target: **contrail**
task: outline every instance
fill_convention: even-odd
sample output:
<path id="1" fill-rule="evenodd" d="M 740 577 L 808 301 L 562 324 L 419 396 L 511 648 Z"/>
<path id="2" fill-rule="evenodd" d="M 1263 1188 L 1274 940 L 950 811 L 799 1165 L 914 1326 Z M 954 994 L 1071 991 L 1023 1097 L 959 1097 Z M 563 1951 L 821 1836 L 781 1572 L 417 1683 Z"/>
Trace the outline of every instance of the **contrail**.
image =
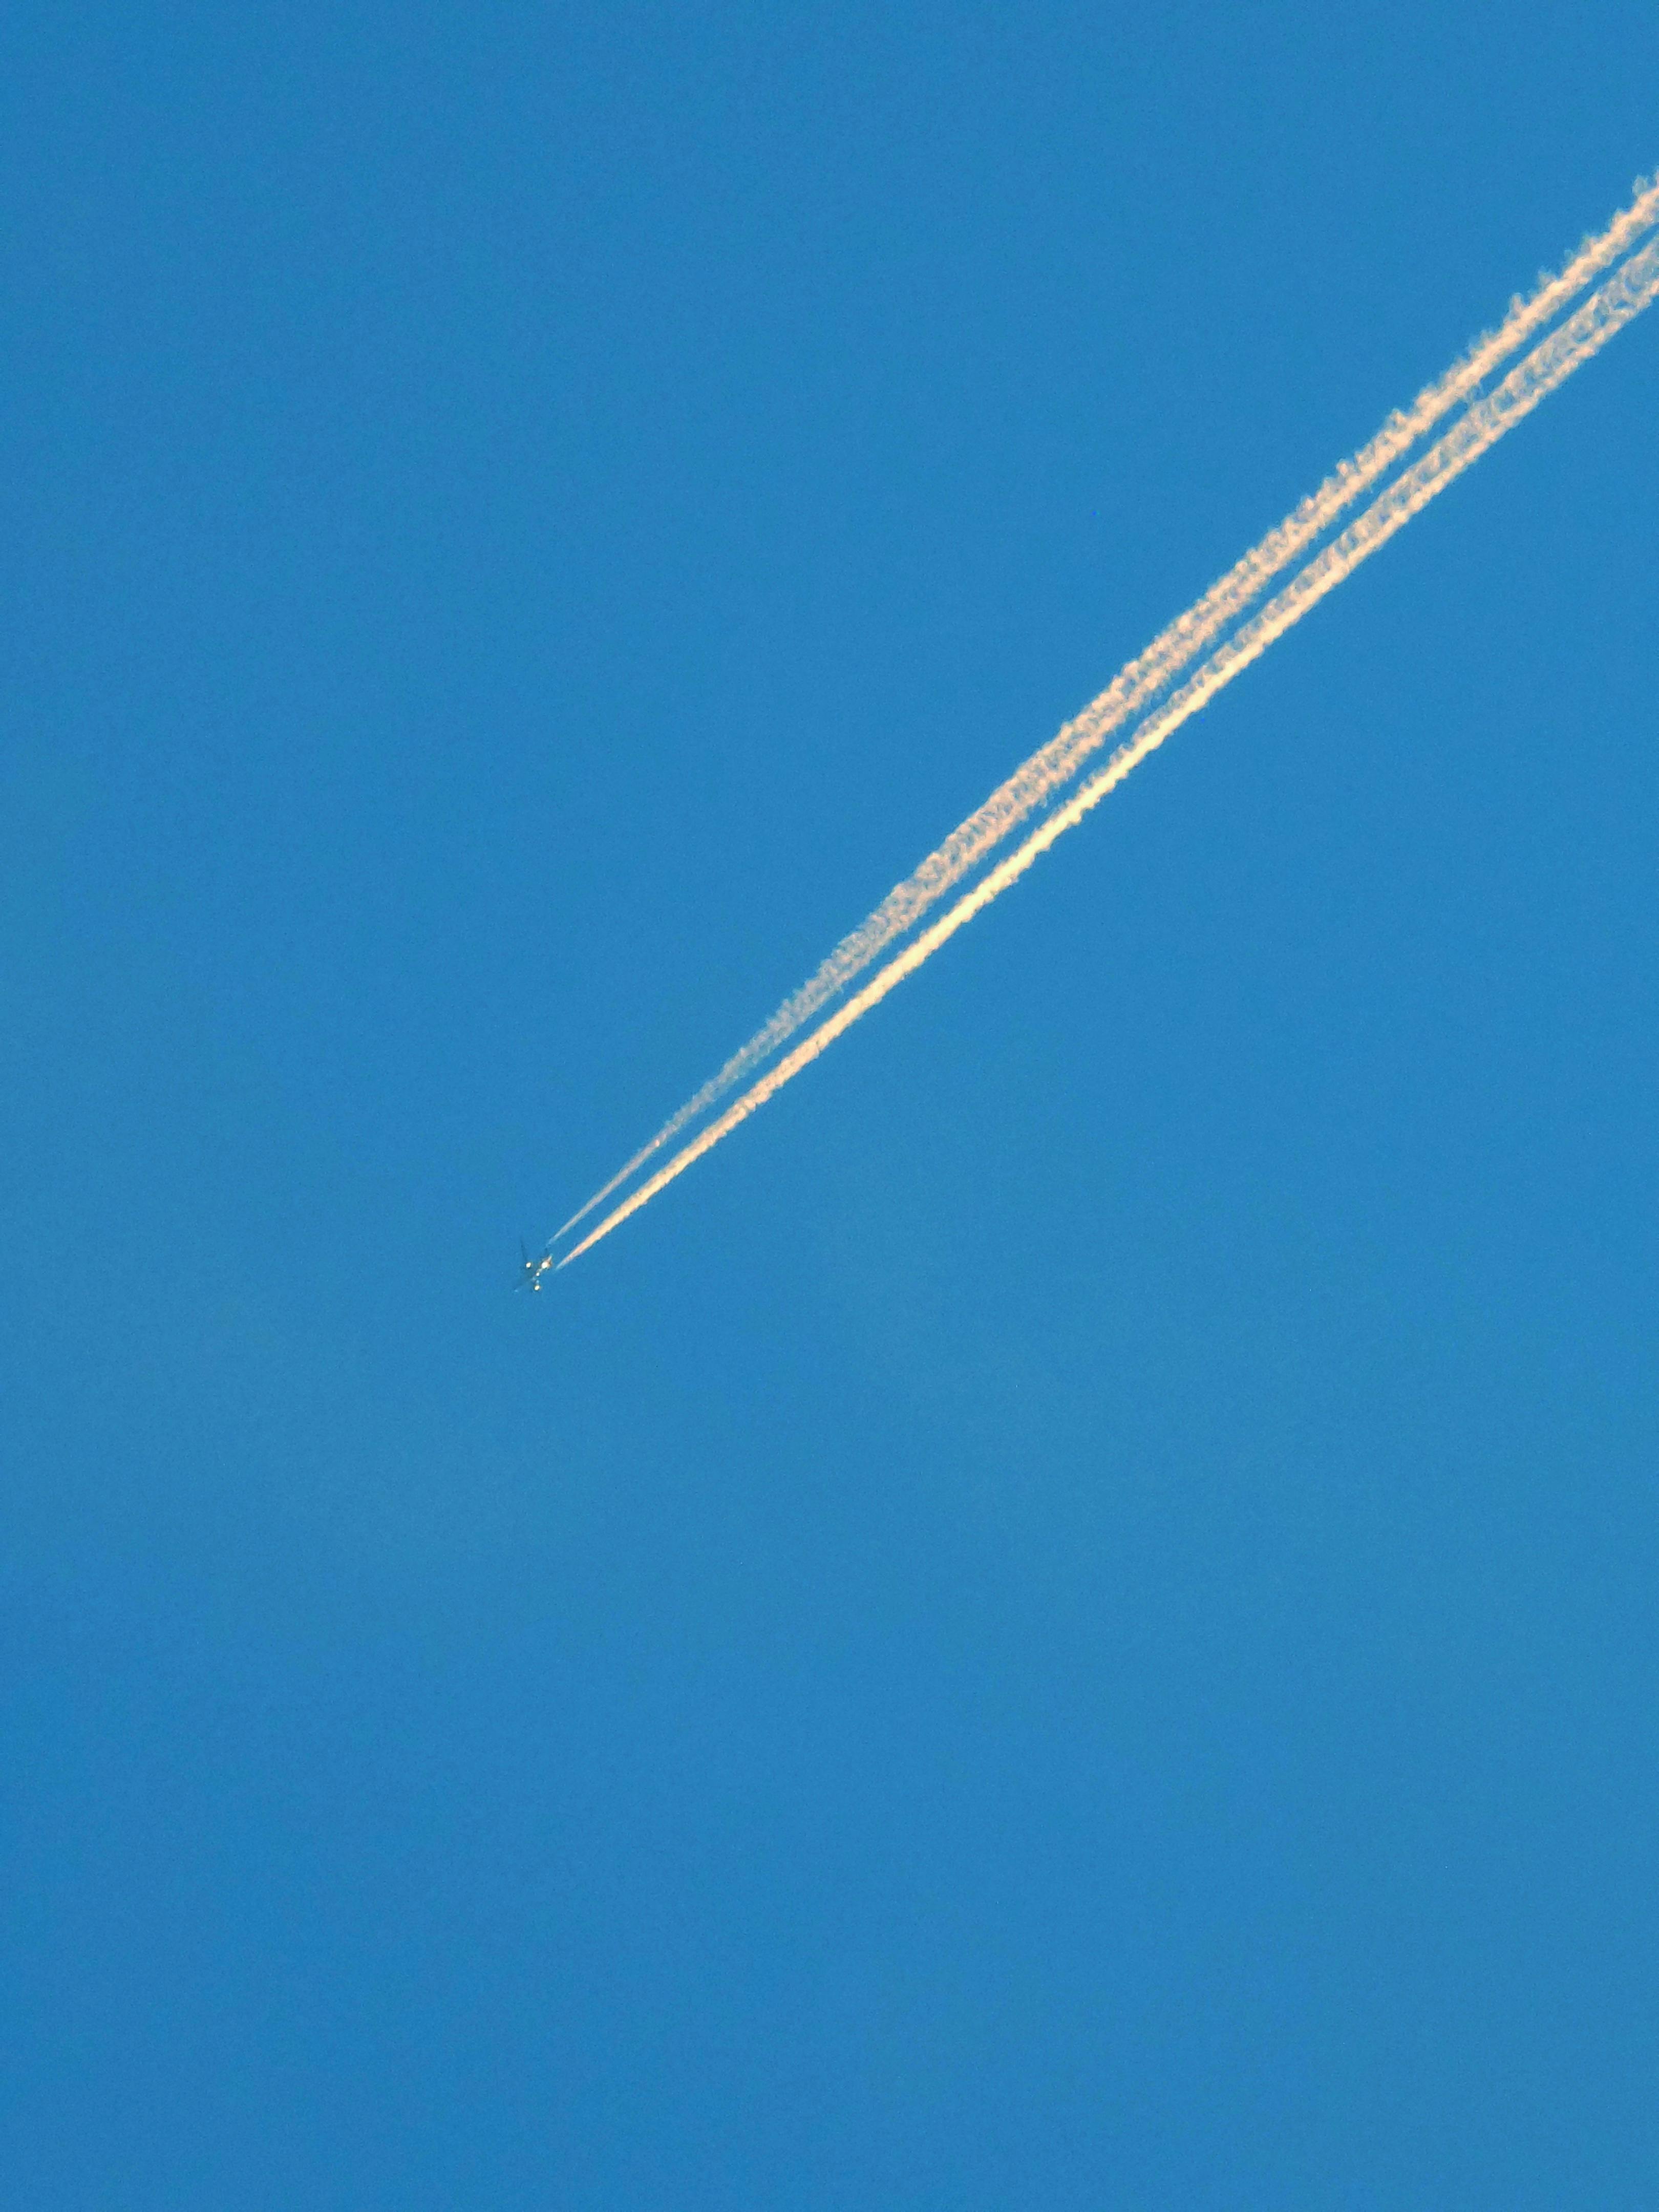
<path id="1" fill-rule="evenodd" d="M 1525 359 L 1503 384 L 1302 572 L 1286 589 L 1216 652 L 1191 680 L 1060 807 L 941 918 L 599 1225 L 558 1264 L 568 1265 L 614 1229 L 773 1096 L 1014 881 L 1151 753 L 1562 382 L 1659 295 L 1659 243 L 1634 258 L 1566 324 Z"/>
<path id="2" fill-rule="evenodd" d="M 1499 329 L 1480 339 L 1406 410 L 1395 411 L 1376 435 L 1123 670 L 1101 695 L 1036 752 L 837 946 L 808 981 L 554 1236 L 556 1243 L 715 1102 L 747 1078 L 1060 788 L 1113 732 L 1149 706 L 1283 574 L 1444 419 L 1659 221 L 1659 179 L 1655 179 L 1601 234 L 1588 240 L 1558 276 L 1543 279 L 1530 297 L 1516 300 Z"/>
<path id="3" fill-rule="evenodd" d="M 1358 519 L 1308 562 L 1286 587 L 1214 651 L 1194 674 L 1082 787 L 953 906 L 696 1138 L 601 1221 L 559 1264 L 565 1267 L 606 1236 L 769 1099 L 1012 883 L 1153 750 L 1357 568 L 1659 295 L 1659 240 L 1637 253 L 1414 465 L 1377 497 Z"/>

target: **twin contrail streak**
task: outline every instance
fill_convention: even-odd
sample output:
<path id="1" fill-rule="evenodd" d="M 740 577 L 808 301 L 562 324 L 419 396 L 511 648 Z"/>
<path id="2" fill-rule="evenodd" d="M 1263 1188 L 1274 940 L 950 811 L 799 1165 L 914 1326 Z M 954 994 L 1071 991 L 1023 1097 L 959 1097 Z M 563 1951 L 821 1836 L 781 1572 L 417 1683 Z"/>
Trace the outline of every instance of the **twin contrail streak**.
<path id="1" fill-rule="evenodd" d="M 910 877 L 898 885 L 743 1048 L 556 1233 L 564 1236 L 691 1122 L 755 1071 L 1001 842 L 1125 722 L 1149 705 L 1283 574 L 1449 414 L 1462 403 L 1659 219 L 1659 184 L 1656 184 L 1528 299 L 1516 301 L 1504 321 L 1380 431 L 1115 678 L 1111 685 L 1026 763 Z"/>
<path id="2" fill-rule="evenodd" d="M 1547 282 L 1407 410 L 1392 416 L 1381 433 L 1126 669 L 1095 702 L 1030 759 L 852 935 L 740 1052 L 565 1227 L 573 1227 L 683 1128 L 772 1054 L 1039 806 L 1053 801 L 1114 730 L 1145 714 L 1127 742 L 1012 853 L 695 1139 L 635 1190 L 559 1262 L 562 1267 L 589 1249 L 756 1110 L 1012 882 L 1140 763 L 1659 294 L 1659 241 L 1650 241 L 1520 361 L 1484 398 L 1472 399 L 1483 383 L 1659 220 L 1657 182 L 1559 276 Z M 1472 400 L 1458 422 L 1247 621 L 1248 610 L 1448 413 Z"/>

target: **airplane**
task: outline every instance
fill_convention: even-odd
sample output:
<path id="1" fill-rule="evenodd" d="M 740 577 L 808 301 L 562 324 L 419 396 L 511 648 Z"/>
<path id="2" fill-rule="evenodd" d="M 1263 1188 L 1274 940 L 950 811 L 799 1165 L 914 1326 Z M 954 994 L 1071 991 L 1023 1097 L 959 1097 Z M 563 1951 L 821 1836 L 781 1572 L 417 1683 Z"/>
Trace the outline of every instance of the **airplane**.
<path id="1" fill-rule="evenodd" d="M 540 1292 L 542 1286 L 541 1276 L 554 1266 L 553 1255 L 549 1252 L 532 1261 L 521 1242 L 520 1247 L 522 1261 L 521 1277 L 514 1286 L 515 1290 L 528 1290 L 532 1292 Z"/>

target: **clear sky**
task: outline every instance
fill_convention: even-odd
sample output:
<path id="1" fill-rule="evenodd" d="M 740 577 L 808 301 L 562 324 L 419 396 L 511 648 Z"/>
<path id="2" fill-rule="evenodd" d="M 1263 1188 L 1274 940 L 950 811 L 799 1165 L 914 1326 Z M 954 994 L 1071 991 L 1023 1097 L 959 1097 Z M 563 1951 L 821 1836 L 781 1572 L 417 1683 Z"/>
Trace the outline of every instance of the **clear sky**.
<path id="1" fill-rule="evenodd" d="M 928 848 L 1290 506 L 1659 166 L 1659 18 L 1640 4 L 921 6 L 22 5 L 0 38 L 5 605 L 0 666 L 0 2169 L 28 2212 L 617 2212 L 1648 2207 L 1659 2186 L 1659 1418 L 1655 1388 L 1659 313 L 1611 346 L 781 1099 L 537 1300 L 511 1295 L 520 1236 L 534 1249 Z"/>

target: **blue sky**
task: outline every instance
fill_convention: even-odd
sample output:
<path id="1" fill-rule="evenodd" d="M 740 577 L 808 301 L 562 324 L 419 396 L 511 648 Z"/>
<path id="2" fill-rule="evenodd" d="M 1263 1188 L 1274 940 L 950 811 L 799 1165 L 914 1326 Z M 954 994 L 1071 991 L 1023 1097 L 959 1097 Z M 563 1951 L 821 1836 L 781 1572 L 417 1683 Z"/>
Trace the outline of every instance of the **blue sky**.
<path id="1" fill-rule="evenodd" d="M 1638 322 L 782 1098 L 538 1301 L 509 1295 L 520 1236 L 535 1246 L 1009 769 L 1659 163 L 1659 27 L 1649 7 L 468 8 L 20 7 L 4 31 L 6 604 L 0 686 L 0 948 L 10 1078 L 0 1090 L 3 2166 L 30 2208 L 808 2208 L 1640 2207 L 1659 2182 L 1655 1381 L 1655 604 L 1659 319 Z"/>

